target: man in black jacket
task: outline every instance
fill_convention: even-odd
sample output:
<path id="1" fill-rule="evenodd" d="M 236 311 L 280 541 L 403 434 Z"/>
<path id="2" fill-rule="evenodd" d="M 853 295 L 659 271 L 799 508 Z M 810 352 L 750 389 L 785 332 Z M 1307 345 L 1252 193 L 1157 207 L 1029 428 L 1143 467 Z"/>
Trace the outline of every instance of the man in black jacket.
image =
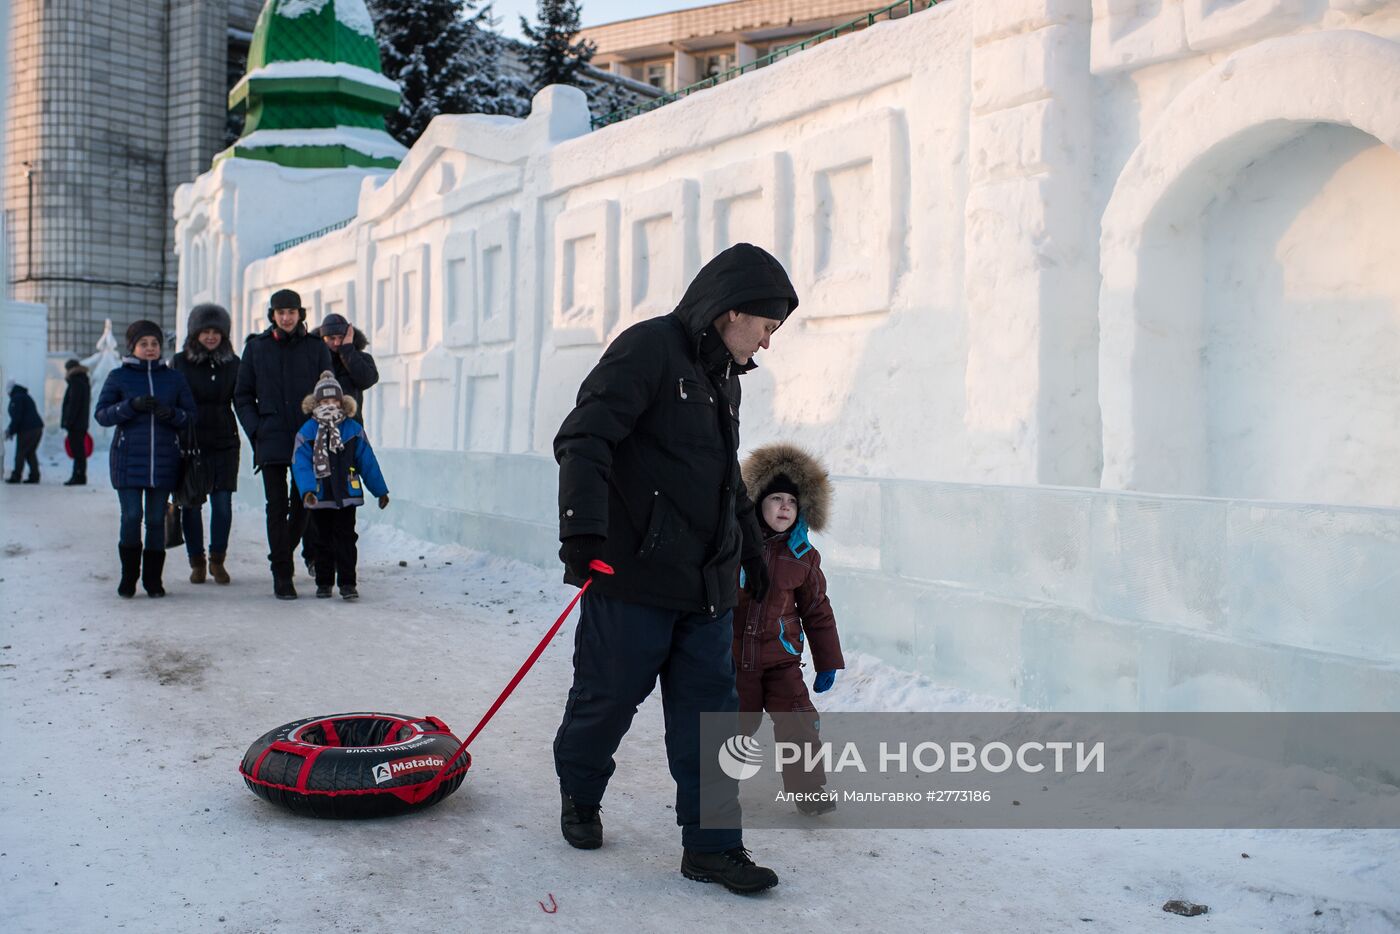
<path id="1" fill-rule="evenodd" d="M 72 474 L 64 486 L 86 485 L 86 440 L 89 427 L 91 404 L 91 388 L 87 369 L 76 359 L 69 359 L 65 364 L 66 381 L 67 385 L 62 403 L 60 425 L 67 435 L 67 441 L 73 462 Z"/>
<path id="2" fill-rule="evenodd" d="M 366 351 L 367 339 L 362 332 L 356 330 L 342 315 L 331 313 L 311 335 L 320 338 L 331 353 L 335 376 L 345 395 L 352 397 L 356 403 L 354 419 L 364 424 L 363 394 L 378 382 L 379 374 L 373 356 Z M 309 574 L 315 577 L 315 559 L 322 546 L 315 536 L 315 523 L 307 523 L 302 540 L 302 556 Z M 350 535 L 354 536 L 354 519 L 357 511 L 351 510 L 346 522 Z"/>
<path id="3" fill-rule="evenodd" d="M 615 766 L 612 758 L 635 712 L 660 677 L 665 712 L 667 755 L 677 787 L 676 814 L 682 829 L 682 873 L 692 879 L 720 882 L 735 892 L 755 892 L 778 884 L 775 872 L 755 865 L 744 849 L 738 823 L 737 782 L 711 788 L 734 816 L 734 829 L 700 828 L 700 713 L 737 711 L 731 620 L 741 562 L 749 589 L 760 599 L 767 583 L 754 507 L 741 480 L 737 457 L 741 374 L 756 367 L 750 360 L 797 305 L 797 296 L 780 262 L 759 247 L 741 243 L 719 254 L 701 270 L 672 314 L 640 322 L 619 335 L 581 385 L 575 408 L 565 419 L 553 444 L 560 470 L 559 495 L 561 554 L 569 584 L 583 585 L 595 558 L 613 566 L 614 576 L 597 575 L 584 597 L 576 637 L 574 679 L 553 749 L 563 798 L 561 829 L 568 843 L 594 849 L 603 842 L 599 804 Z"/>
<path id="4" fill-rule="evenodd" d="M 253 446 L 255 467 L 262 472 L 266 501 L 266 523 L 275 596 L 280 599 L 295 599 L 293 554 L 307 522 L 301 496 L 290 477 L 294 436 L 305 419 L 301 408 L 302 400 L 311 392 L 321 372 L 331 368 L 330 353 L 322 342 L 308 335 L 305 325 L 306 311 L 297 292 L 285 288 L 272 294 L 268 314 L 272 324 L 266 331 L 248 337 L 236 380 L 234 403 L 237 416 Z"/>

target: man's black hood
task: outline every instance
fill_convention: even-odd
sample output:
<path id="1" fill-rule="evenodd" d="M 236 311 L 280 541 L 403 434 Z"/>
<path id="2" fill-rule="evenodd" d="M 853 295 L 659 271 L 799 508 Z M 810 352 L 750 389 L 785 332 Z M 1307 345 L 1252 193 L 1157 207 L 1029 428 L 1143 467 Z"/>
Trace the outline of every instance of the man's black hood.
<path id="1" fill-rule="evenodd" d="M 778 260 L 762 248 L 746 243 L 739 243 L 719 253 L 701 269 L 672 313 L 684 326 L 692 341 L 698 341 L 701 335 L 721 314 L 743 303 L 765 299 L 783 299 L 789 302 L 789 316 L 798 304 L 798 297 L 785 270 Z"/>

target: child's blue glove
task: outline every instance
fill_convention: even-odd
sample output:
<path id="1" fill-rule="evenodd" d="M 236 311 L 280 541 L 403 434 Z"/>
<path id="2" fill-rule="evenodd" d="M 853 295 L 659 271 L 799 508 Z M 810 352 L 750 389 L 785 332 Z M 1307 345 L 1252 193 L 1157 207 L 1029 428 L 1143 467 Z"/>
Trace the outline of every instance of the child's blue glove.
<path id="1" fill-rule="evenodd" d="M 814 682 L 814 690 L 818 693 L 823 693 L 829 690 L 833 686 L 836 679 L 836 670 L 820 671 Z"/>

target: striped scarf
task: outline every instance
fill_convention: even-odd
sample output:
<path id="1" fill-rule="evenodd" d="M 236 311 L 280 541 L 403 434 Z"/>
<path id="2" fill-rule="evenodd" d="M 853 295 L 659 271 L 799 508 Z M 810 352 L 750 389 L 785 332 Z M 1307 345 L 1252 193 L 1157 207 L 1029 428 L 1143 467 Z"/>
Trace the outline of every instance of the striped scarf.
<path id="1" fill-rule="evenodd" d="M 324 402 L 313 409 L 313 416 L 317 424 L 317 431 L 313 446 L 313 461 L 314 475 L 319 479 L 329 477 L 331 472 L 330 454 L 344 449 L 339 427 L 346 417 L 340 405 L 332 402 Z"/>

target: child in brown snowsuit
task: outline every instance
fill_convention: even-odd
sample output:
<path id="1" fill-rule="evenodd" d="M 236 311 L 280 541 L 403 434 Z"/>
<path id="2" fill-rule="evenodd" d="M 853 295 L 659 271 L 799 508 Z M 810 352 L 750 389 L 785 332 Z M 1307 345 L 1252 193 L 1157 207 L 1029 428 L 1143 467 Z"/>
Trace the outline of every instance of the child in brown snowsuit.
<path id="1" fill-rule="evenodd" d="M 757 731 L 763 710 L 775 715 L 775 740 L 815 747 L 818 741 L 818 717 L 801 674 L 804 641 L 810 646 L 818 694 L 830 689 L 844 661 L 818 552 L 808 540 L 807 532 L 824 529 L 830 505 L 831 487 L 827 474 L 815 457 L 794 445 L 772 444 L 753 451 L 742 466 L 744 483 L 754 500 L 764 538 L 763 555 L 770 585 L 760 602 L 741 589 L 733 617 L 735 661 L 740 708 L 747 731 Z M 817 797 L 826 779 L 820 765 L 808 772 L 800 762 L 783 768 L 784 790 L 798 794 L 797 808 L 805 814 L 823 814 L 835 809 L 835 802 Z"/>

